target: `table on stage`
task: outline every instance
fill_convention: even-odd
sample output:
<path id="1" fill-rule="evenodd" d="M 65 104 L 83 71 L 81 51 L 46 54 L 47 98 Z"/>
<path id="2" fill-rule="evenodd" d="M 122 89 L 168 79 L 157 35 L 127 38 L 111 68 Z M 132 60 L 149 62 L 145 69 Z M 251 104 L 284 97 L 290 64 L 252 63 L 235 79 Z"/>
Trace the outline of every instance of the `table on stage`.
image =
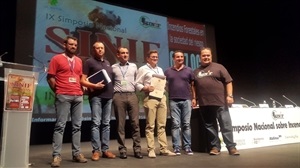
<path id="1" fill-rule="evenodd" d="M 233 129 L 234 140 L 237 144 L 237 149 L 244 149 L 261 147 L 285 144 L 292 143 L 300 143 L 300 108 L 231 108 L 229 109 L 232 121 Z M 198 108 L 192 110 L 191 122 L 192 140 L 192 150 L 200 152 L 209 152 L 209 144 L 207 141 L 206 134 L 204 126 L 201 115 Z M 222 152 L 227 150 L 224 143 L 222 139 L 221 133 L 218 134 L 221 140 Z"/>

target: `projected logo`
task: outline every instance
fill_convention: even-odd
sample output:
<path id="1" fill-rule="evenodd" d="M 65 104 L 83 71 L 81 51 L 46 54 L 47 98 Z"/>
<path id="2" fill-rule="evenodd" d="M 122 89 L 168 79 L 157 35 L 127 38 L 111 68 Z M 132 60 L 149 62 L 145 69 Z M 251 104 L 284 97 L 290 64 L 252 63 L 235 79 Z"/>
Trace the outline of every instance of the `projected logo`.
<path id="1" fill-rule="evenodd" d="M 156 28 L 160 29 L 161 25 L 160 23 L 150 21 L 150 19 L 149 18 L 145 16 L 141 16 L 140 19 L 140 23 L 143 27 L 148 28 Z"/>
<path id="2" fill-rule="evenodd" d="M 52 6 L 56 6 L 58 4 L 58 0 L 49 0 L 49 4 Z"/>
<path id="3" fill-rule="evenodd" d="M 103 29 L 107 29 L 105 28 L 112 26 L 110 27 L 115 27 L 115 26 L 120 24 L 121 23 L 121 19 L 120 16 L 115 15 L 113 11 L 108 10 L 104 12 L 102 7 L 96 7 L 95 9 L 91 11 L 88 15 L 89 20 L 91 20 L 95 25 L 95 27 L 101 28 Z"/>
<path id="4" fill-rule="evenodd" d="M 89 12 L 87 16 L 89 20 L 93 22 L 93 27 L 88 26 L 80 27 L 76 27 L 74 33 L 73 31 L 74 36 L 78 37 L 82 37 L 83 36 L 79 33 L 83 31 L 85 32 L 89 32 L 91 33 L 90 38 L 90 43 L 93 43 L 99 39 L 100 35 L 102 40 L 106 45 L 112 44 L 114 45 L 109 34 L 105 31 L 108 30 L 113 30 L 121 32 L 124 32 L 124 30 L 116 30 L 114 29 L 116 26 L 121 24 L 121 20 L 120 16 L 117 16 L 113 11 L 105 10 L 104 9 L 100 7 L 96 7 L 96 8 Z M 115 59 L 114 52 L 108 49 L 107 47 L 106 58 L 110 63 L 114 63 L 116 61 Z M 80 56 L 84 60 L 86 59 L 90 56 Z M 108 40 L 103 40 L 106 39 Z"/>

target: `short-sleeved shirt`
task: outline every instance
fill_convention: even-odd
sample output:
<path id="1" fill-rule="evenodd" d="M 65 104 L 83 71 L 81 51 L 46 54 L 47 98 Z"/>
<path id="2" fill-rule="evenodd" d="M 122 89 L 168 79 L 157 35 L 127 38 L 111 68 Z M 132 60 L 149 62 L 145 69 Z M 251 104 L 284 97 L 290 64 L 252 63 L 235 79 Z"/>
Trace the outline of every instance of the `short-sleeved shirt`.
<path id="1" fill-rule="evenodd" d="M 83 69 L 83 74 L 87 75 L 87 77 L 91 75 L 100 70 L 105 69 L 107 72 L 108 76 L 112 79 L 112 73 L 113 75 L 112 69 L 109 62 L 106 60 L 105 59 L 101 60 L 94 57 L 90 57 L 85 61 Z M 103 98 L 111 99 L 113 95 L 113 86 L 111 81 L 110 83 L 106 84 L 104 88 L 100 89 L 95 89 L 91 92 L 88 93 L 88 94 L 90 98 L 96 96 Z"/>
<path id="2" fill-rule="evenodd" d="M 226 85 L 227 83 L 232 82 L 232 78 L 224 66 L 220 64 L 213 62 L 211 64 L 205 67 L 201 66 L 194 70 L 195 79 L 194 86 L 195 84 L 196 93 L 198 100 L 199 106 L 224 106 L 226 97 L 225 98 Z"/>
<path id="3" fill-rule="evenodd" d="M 48 74 L 53 75 L 55 78 L 55 82 L 56 82 L 55 86 L 55 90 L 56 94 L 77 95 L 83 95 L 83 92 L 81 87 L 80 80 L 82 73 L 82 61 L 79 57 L 75 56 L 73 58 L 71 62 L 69 61 L 68 57 L 63 54 L 59 54 L 54 56 L 53 56 L 49 64 Z"/>
<path id="4" fill-rule="evenodd" d="M 181 70 L 177 71 L 174 67 L 170 67 L 165 70 L 165 74 L 167 82 L 168 92 L 169 99 L 176 99 L 187 100 L 192 98 L 191 91 L 191 84 L 194 79 L 194 76 L 193 71 L 190 67 L 186 66 L 184 66 Z"/>

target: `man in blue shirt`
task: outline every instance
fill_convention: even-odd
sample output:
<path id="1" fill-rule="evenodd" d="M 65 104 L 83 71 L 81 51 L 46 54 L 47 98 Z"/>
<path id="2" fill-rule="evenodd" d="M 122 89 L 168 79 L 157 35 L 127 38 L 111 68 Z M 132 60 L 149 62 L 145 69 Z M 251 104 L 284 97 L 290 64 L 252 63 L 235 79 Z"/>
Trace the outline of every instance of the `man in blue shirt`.
<path id="1" fill-rule="evenodd" d="M 165 73 L 167 81 L 168 94 L 169 96 L 170 112 L 172 123 L 171 131 L 172 135 L 173 148 L 176 155 L 181 155 L 181 149 L 183 149 L 187 155 L 193 155 L 191 148 L 191 129 L 190 124 L 192 108 L 192 103 L 191 99 L 196 96 L 195 95 L 193 84 L 194 82 L 194 77 L 192 69 L 189 67 L 184 65 L 184 55 L 182 51 L 178 50 L 172 54 L 174 65 L 166 69 Z"/>

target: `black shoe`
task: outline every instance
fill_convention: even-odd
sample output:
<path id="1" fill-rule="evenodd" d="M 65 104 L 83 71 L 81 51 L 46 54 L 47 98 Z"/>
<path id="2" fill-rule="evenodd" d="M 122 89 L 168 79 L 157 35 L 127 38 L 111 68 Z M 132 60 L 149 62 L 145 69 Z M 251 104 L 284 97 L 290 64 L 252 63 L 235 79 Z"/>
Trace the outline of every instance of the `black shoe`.
<path id="1" fill-rule="evenodd" d="M 120 158 L 123 159 L 127 159 L 127 155 L 126 152 L 120 152 Z"/>
<path id="2" fill-rule="evenodd" d="M 142 152 L 135 152 L 134 155 L 135 158 L 142 159 L 143 157 L 141 153 Z"/>

